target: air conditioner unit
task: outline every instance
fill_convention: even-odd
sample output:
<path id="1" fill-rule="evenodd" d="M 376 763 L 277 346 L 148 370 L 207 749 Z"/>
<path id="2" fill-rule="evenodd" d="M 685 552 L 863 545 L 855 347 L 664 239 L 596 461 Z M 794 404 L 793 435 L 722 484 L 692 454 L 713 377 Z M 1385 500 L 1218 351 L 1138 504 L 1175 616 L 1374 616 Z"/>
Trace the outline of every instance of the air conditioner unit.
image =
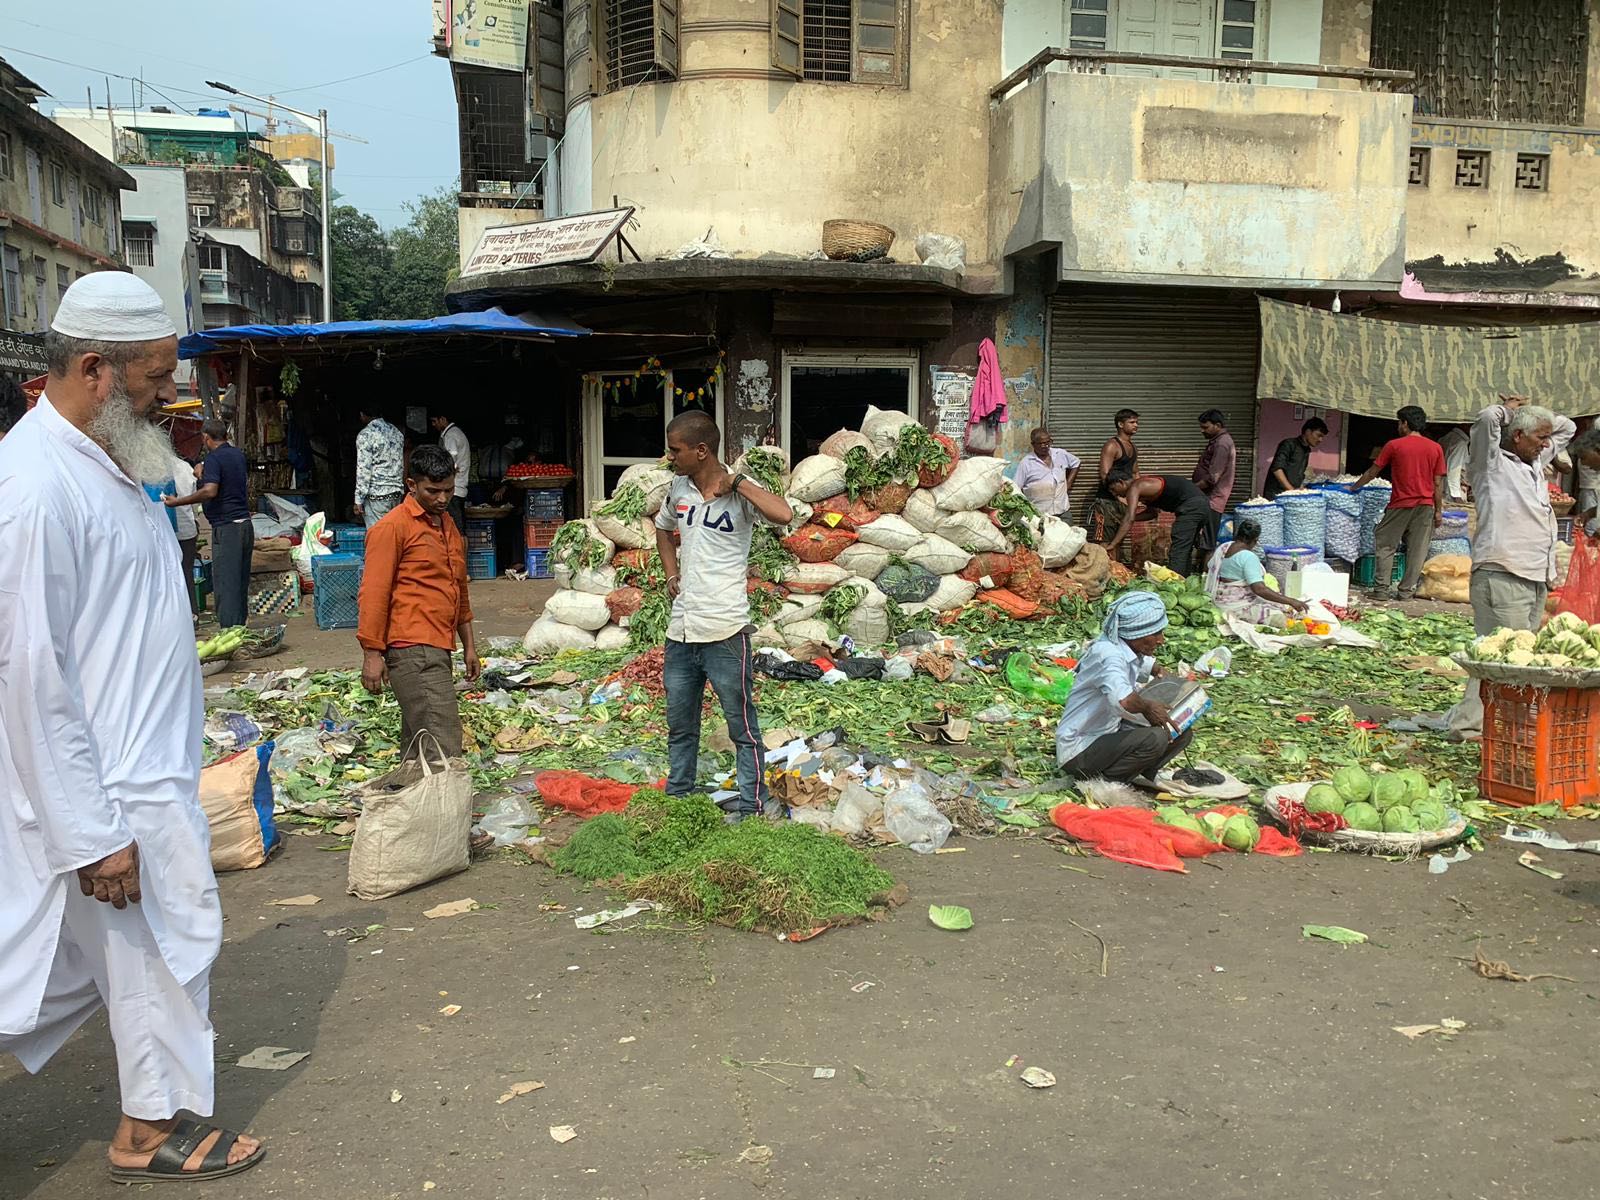
<path id="1" fill-rule="evenodd" d="M 288 250 L 292 252 L 304 253 L 304 239 L 292 238 L 287 241 Z"/>
<path id="2" fill-rule="evenodd" d="M 191 217 L 196 221 L 202 221 L 211 217 L 213 211 L 212 206 L 208 205 L 190 205 Z"/>

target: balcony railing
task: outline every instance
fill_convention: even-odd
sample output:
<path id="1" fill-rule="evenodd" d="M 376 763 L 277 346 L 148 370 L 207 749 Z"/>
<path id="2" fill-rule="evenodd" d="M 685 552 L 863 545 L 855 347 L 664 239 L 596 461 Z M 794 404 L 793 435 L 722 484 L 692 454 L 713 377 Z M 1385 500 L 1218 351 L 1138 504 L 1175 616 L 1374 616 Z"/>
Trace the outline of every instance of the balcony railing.
<path id="1" fill-rule="evenodd" d="M 1069 72 L 1085 74 L 1107 74 L 1109 65 L 1125 65 L 1213 70 L 1220 82 L 1249 83 L 1255 75 L 1283 75 L 1352 80 L 1360 83 L 1364 91 L 1409 92 L 1416 76 L 1409 71 L 1313 64 L 1289 64 L 1258 60 L 1189 57 L 1173 55 L 1052 47 L 1040 52 L 993 88 L 989 97 L 997 101 L 1019 86 L 1031 81 L 1056 62 L 1065 63 Z"/>

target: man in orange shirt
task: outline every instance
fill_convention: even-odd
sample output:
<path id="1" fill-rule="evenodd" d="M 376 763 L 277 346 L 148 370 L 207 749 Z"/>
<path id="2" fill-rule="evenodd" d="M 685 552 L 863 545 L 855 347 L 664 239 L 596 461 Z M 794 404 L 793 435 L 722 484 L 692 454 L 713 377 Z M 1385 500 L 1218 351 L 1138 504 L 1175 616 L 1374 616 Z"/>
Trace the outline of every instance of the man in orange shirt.
<path id="1" fill-rule="evenodd" d="M 402 711 L 401 749 L 406 758 L 416 754 L 415 736 L 426 729 L 449 758 L 461 756 L 463 738 L 450 661 L 459 635 L 468 681 L 477 680 L 481 667 L 474 641 L 463 536 L 448 513 L 454 493 L 455 465 L 449 453 L 437 445 L 423 445 L 413 450 L 408 463 L 406 499 L 367 530 L 357 636 L 364 651 L 362 683 L 370 693 L 379 694 L 388 682 Z"/>

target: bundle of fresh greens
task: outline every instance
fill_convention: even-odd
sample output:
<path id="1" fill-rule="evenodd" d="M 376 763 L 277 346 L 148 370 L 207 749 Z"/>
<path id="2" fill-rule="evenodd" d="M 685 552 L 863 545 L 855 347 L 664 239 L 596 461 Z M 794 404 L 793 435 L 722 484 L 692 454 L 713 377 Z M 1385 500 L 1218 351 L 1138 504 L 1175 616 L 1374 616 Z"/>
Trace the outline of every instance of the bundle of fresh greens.
<path id="1" fill-rule="evenodd" d="M 745 453 L 743 457 L 745 473 L 766 490 L 781 495 L 783 490 L 783 479 L 785 471 L 785 462 L 783 456 L 777 451 L 762 447 L 755 447 Z"/>
<path id="2" fill-rule="evenodd" d="M 605 543 L 594 536 L 583 521 L 569 521 L 553 536 L 550 547 L 550 557 L 554 562 L 564 565 L 573 571 L 598 569 L 606 563 L 608 556 Z"/>
<path id="3" fill-rule="evenodd" d="M 637 484 L 627 483 L 618 488 L 611 498 L 594 509 L 595 515 L 609 517 L 621 523 L 632 524 L 636 523 L 644 517 L 648 499 L 645 492 Z"/>

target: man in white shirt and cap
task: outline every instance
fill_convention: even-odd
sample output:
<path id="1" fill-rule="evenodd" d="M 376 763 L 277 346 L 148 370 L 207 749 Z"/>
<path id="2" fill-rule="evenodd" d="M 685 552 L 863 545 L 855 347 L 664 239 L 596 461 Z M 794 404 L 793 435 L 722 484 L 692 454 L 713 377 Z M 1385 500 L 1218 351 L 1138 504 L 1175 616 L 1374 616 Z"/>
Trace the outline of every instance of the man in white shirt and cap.
<path id="1" fill-rule="evenodd" d="M 37 1073 L 83 1022 L 105 1007 L 115 1048 L 122 1115 L 108 1152 L 113 1180 L 126 1183 L 209 1178 L 248 1169 L 265 1154 L 258 1141 L 181 1115 L 212 1113 L 214 1072 L 208 977 L 220 945 L 222 916 L 209 856 L 209 828 L 198 798 L 203 707 L 177 545 L 165 511 L 142 488 L 173 479 L 172 445 L 151 418 L 175 397 L 176 331 L 155 291 L 132 274 L 104 271 L 81 278 L 65 292 L 45 344 L 50 372 L 45 394 L 0 444 L 0 739 L 0 1046 Z"/>

